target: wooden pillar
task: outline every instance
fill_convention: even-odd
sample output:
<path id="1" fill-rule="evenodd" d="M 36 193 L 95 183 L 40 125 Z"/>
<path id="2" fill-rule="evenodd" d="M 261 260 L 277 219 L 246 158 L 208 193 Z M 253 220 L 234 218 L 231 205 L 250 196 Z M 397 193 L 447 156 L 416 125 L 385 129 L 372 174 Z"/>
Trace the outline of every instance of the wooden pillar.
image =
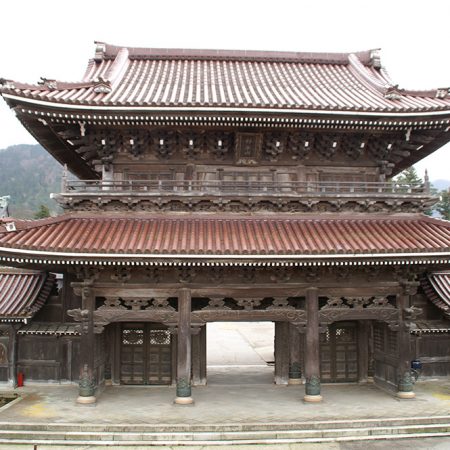
<path id="1" fill-rule="evenodd" d="M 115 344 L 114 340 L 115 336 L 114 331 L 115 333 L 115 329 L 112 325 L 108 325 L 104 331 L 105 335 L 105 339 L 104 352 L 105 352 L 104 359 L 104 381 L 105 385 L 112 385 L 113 381 L 113 367 Z"/>
<path id="2" fill-rule="evenodd" d="M 206 324 L 200 328 L 198 333 L 192 335 L 192 385 L 197 386 L 206 385 Z"/>
<path id="3" fill-rule="evenodd" d="M 177 382 L 175 403 L 184 405 L 193 403 L 191 392 L 191 366 L 192 362 L 191 357 L 191 293 L 189 289 L 185 288 L 179 290 L 178 303 L 178 332 L 177 337 L 178 341 L 177 356 Z"/>
<path id="4" fill-rule="evenodd" d="M 95 391 L 96 383 L 94 374 L 95 348 L 94 323 L 95 295 L 94 297 L 92 290 L 89 286 L 82 287 L 82 316 L 80 346 L 80 362 L 79 395 L 76 401 L 81 404 L 91 404 L 96 402 Z"/>
<path id="5" fill-rule="evenodd" d="M 171 385 L 176 386 L 177 380 L 177 360 L 178 362 L 177 355 L 178 342 L 177 333 L 177 328 L 173 326 L 170 330 L 171 334 L 171 369 L 172 367 L 171 374 Z"/>
<path id="6" fill-rule="evenodd" d="M 275 365 L 275 371 L 274 382 L 278 385 L 287 385 L 289 380 L 289 322 L 275 322 L 275 343 L 274 347 Z"/>
<path id="7" fill-rule="evenodd" d="M 301 384 L 301 359 L 300 338 L 300 334 L 298 328 L 292 324 L 289 324 L 289 349 L 290 353 L 289 370 L 289 385 L 296 385 Z"/>
<path id="8" fill-rule="evenodd" d="M 398 356 L 399 354 L 397 370 L 398 388 L 397 396 L 400 398 L 407 399 L 414 398 L 415 394 L 413 391 L 413 381 L 411 375 L 411 366 L 410 366 L 412 357 L 411 352 L 410 333 L 406 323 L 405 322 L 405 309 L 410 307 L 410 296 L 406 294 L 401 294 L 397 296 L 397 306 L 400 311 L 400 318 L 398 334 Z"/>
<path id="9" fill-rule="evenodd" d="M 368 379 L 369 361 L 369 322 L 366 320 L 362 320 L 358 322 L 358 331 L 357 329 L 358 337 L 357 341 L 358 349 L 358 383 L 367 383 Z"/>
<path id="10" fill-rule="evenodd" d="M 9 383 L 13 388 L 17 388 L 17 365 L 18 349 L 18 345 L 17 326 L 13 324 L 10 325 L 9 334 Z"/>
<path id="11" fill-rule="evenodd" d="M 102 167 L 102 190 L 109 190 L 111 189 L 111 185 L 114 180 L 114 175 L 113 166 L 110 164 L 103 164 Z"/>
<path id="12" fill-rule="evenodd" d="M 306 312 L 307 318 L 306 341 L 305 368 L 305 374 L 306 380 L 304 401 L 309 402 L 317 402 L 322 401 L 320 381 L 320 361 L 319 338 L 319 312 L 318 289 L 314 287 L 306 289 Z"/>

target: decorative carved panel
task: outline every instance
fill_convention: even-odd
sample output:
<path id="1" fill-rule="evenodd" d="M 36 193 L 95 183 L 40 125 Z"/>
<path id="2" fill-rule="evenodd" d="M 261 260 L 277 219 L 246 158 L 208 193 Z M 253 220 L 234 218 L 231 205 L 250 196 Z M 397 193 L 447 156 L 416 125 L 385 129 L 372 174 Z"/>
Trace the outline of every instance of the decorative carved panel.
<path id="1" fill-rule="evenodd" d="M 264 135 L 263 150 L 264 156 L 271 161 L 276 162 L 281 154 L 285 149 L 287 136 L 285 134 L 277 133 L 267 133 Z"/>
<path id="2" fill-rule="evenodd" d="M 261 299 L 243 298 L 239 299 L 237 299 L 237 305 L 242 307 L 243 308 L 248 311 L 252 310 L 256 307 L 260 306 L 261 302 Z"/>
<path id="3" fill-rule="evenodd" d="M 120 282 L 125 282 L 131 279 L 131 270 L 127 267 L 118 267 L 113 271 L 115 272 L 111 275 L 111 279 Z"/>
<path id="4" fill-rule="evenodd" d="M 236 163 L 240 165 L 255 165 L 259 163 L 261 154 L 262 135 L 258 133 L 237 133 L 236 152 Z"/>
<path id="5" fill-rule="evenodd" d="M 319 155 L 325 159 L 329 160 L 337 153 L 340 148 L 342 139 L 341 140 L 341 135 L 333 134 L 321 134 L 316 137 L 315 144 L 315 148 Z"/>
<path id="6" fill-rule="evenodd" d="M 351 298 L 337 297 L 332 297 L 328 298 L 326 305 L 321 308 L 319 312 L 319 321 L 323 324 L 329 324 L 337 321 L 348 320 L 355 320 L 370 319 L 383 321 L 389 323 L 392 327 L 396 327 L 400 319 L 400 311 L 394 306 L 385 297 L 378 296 L 374 297 L 355 297 Z"/>
<path id="7" fill-rule="evenodd" d="M 210 299 L 207 306 L 201 309 L 204 310 L 230 310 L 230 307 L 226 306 L 224 300 L 220 298 L 214 298 Z"/>
<path id="8" fill-rule="evenodd" d="M 313 133 L 303 133 L 290 133 L 288 137 L 288 148 L 292 155 L 292 160 L 302 160 L 306 158 L 310 154 L 314 147 L 314 142 L 315 138 Z"/>

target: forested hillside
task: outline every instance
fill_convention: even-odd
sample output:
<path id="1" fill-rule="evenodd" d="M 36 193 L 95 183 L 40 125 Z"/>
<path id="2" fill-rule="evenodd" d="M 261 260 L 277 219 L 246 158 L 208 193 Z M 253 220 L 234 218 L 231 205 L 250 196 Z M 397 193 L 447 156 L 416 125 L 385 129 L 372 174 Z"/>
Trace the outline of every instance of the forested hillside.
<path id="1" fill-rule="evenodd" d="M 51 192 L 59 192 L 62 172 L 62 166 L 39 145 L 16 145 L 0 150 L 0 196 L 8 195 L 11 197 L 9 210 L 11 216 L 21 218 L 32 218 L 39 209 L 40 205 L 47 205 L 53 215 L 60 211 L 56 203 L 48 197 Z"/>

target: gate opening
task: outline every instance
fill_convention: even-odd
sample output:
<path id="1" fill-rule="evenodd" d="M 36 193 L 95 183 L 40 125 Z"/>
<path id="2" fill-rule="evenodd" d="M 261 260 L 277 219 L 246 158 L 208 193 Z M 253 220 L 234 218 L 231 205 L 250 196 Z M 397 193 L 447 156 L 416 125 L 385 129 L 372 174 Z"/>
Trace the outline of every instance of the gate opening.
<path id="1" fill-rule="evenodd" d="M 274 370 L 274 322 L 214 322 L 207 324 L 207 374 L 208 384 L 273 384 Z"/>

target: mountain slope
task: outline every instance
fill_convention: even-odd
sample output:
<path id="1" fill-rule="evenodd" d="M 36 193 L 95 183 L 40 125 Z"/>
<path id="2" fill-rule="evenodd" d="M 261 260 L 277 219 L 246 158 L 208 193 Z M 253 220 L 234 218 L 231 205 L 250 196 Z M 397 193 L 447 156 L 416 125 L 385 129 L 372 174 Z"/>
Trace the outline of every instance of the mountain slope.
<path id="1" fill-rule="evenodd" d="M 57 204 L 48 197 L 51 192 L 59 192 L 62 172 L 62 166 L 39 145 L 15 145 L 0 151 L 0 196 L 8 195 L 11 197 L 9 210 L 11 216 L 21 218 L 32 218 L 34 213 L 38 210 L 41 204 L 48 206 L 53 215 L 58 212 Z"/>

